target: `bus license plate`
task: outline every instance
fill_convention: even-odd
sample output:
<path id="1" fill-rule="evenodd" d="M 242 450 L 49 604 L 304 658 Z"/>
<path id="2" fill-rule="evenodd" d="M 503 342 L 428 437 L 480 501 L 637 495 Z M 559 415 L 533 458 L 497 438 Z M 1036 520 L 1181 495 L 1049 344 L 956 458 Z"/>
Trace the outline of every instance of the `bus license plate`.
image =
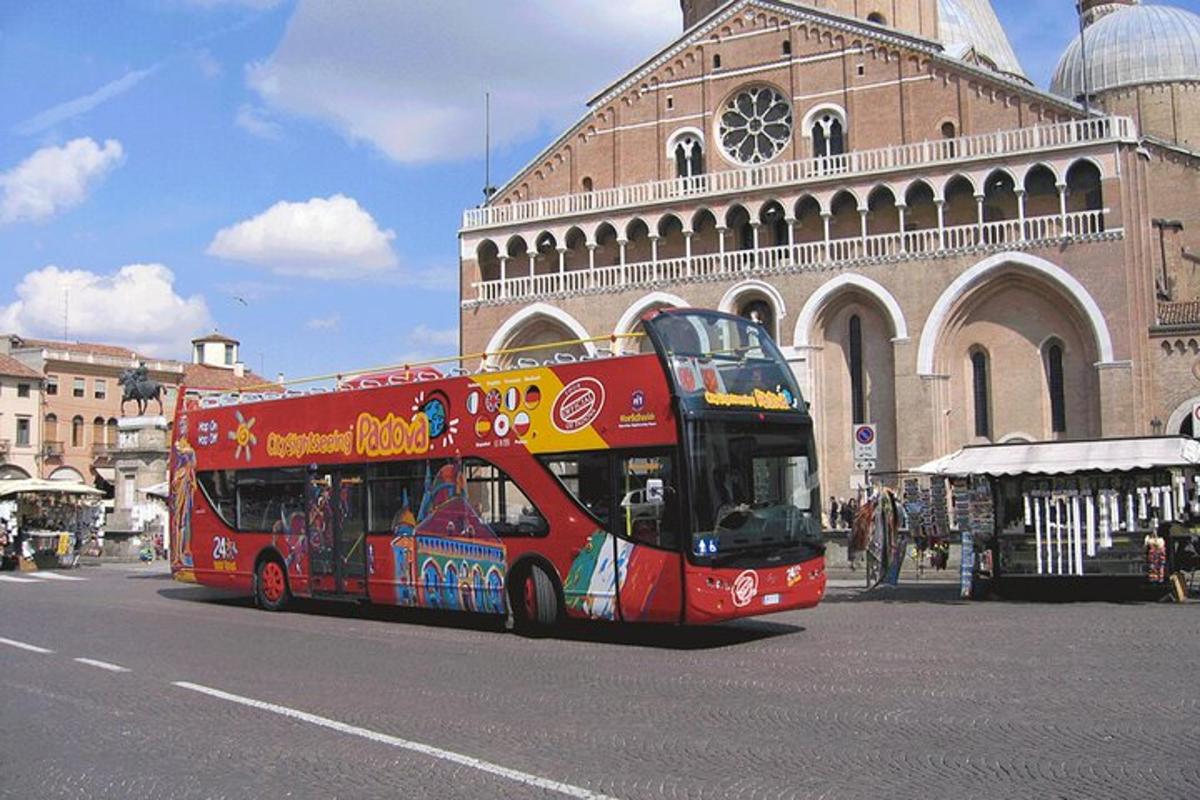
<path id="1" fill-rule="evenodd" d="M 776 593 L 777 594 L 772 594 L 764 595 L 762 602 L 764 606 L 773 606 L 780 603 L 780 595 Z"/>

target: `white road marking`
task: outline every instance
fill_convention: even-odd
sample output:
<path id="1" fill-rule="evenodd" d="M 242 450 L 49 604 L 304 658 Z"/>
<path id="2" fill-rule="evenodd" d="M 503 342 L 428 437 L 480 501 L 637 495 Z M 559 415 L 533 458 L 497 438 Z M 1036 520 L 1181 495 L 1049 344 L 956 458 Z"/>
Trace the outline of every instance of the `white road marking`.
<path id="1" fill-rule="evenodd" d="M 0 644 L 2 644 L 32 652 L 44 654 L 50 654 L 55 651 L 48 649 L 25 643 L 18 641 L 0 637 Z"/>
<path id="2" fill-rule="evenodd" d="M 19 577 L 15 576 L 0 575 L 0 582 L 19 583 L 38 583 L 43 582 L 38 579 L 34 578 Z"/>
<path id="3" fill-rule="evenodd" d="M 129 672 L 130 670 L 122 666 L 98 660 L 87 658 L 78 657 L 73 660 L 79 663 L 96 667 L 114 672 Z"/>
<path id="4" fill-rule="evenodd" d="M 588 800 L 614 800 L 609 797 L 583 788 L 512 769 L 459 753 L 381 733 L 287 707 L 266 702 L 187 682 L 173 682 L 175 686 L 333 730 L 468 767 L 526 785 L 549 790 L 568 796 Z"/>
<path id="5" fill-rule="evenodd" d="M 56 572 L 45 571 L 36 573 L 39 579 L 47 579 L 63 581 L 86 581 L 86 578 L 74 576 Z"/>

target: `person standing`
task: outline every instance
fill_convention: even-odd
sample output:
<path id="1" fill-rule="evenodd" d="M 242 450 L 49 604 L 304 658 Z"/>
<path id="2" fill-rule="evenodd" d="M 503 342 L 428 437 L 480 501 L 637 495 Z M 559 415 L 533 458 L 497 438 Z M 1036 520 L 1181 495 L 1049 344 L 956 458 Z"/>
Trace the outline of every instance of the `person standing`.
<path id="1" fill-rule="evenodd" d="M 829 518 L 829 526 L 832 530 L 838 528 L 840 520 L 839 514 L 840 510 L 839 500 L 836 496 L 832 496 L 830 501 Z"/>

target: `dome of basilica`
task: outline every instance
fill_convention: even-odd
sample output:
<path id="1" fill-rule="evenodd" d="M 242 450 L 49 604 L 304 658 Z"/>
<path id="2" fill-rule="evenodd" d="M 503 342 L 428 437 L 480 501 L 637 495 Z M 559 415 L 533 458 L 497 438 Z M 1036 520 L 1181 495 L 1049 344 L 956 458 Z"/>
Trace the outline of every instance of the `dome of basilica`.
<path id="1" fill-rule="evenodd" d="M 1200 81 L 1200 15 L 1170 6 L 1133 3 L 1106 14 L 1085 29 L 1082 42 L 1076 37 L 1061 58 L 1051 82 L 1051 92 L 1078 101 L 1086 92 L 1092 95 L 1128 86 L 1187 81 Z M 1086 83 L 1084 60 L 1086 51 Z"/>
<path id="2" fill-rule="evenodd" d="M 978 55 L 992 62 L 999 71 L 1025 80 L 1025 76 L 1016 53 L 989 0 L 939 0 L 938 12 L 939 22 L 939 38 L 951 56 L 960 57 L 972 49 Z"/>

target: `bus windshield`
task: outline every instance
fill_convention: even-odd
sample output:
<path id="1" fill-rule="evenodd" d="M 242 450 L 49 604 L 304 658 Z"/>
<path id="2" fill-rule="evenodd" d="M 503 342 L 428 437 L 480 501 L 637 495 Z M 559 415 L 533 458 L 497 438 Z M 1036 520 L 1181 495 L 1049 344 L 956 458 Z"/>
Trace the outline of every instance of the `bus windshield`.
<path id="1" fill-rule="evenodd" d="M 654 336 L 684 408 L 690 411 L 719 410 L 751 410 L 761 412 L 787 413 L 805 410 L 799 390 L 783 356 L 762 327 L 746 320 L 722 313 L 688 309 L 664 312 L 648 320 L 646 326 Z"/>
<path id="2" fill-rule="evenodd" d="M 765 426 L 754 421 L 711 418 L 697 420 L 687 427 L 694 519 L 692 556 L 717 560 L 745 555 L 766 556 L 785 551 L 803 550 L 806 558 L 823 551 L 820 521 L 820 503 L 810 425 Z"/>

